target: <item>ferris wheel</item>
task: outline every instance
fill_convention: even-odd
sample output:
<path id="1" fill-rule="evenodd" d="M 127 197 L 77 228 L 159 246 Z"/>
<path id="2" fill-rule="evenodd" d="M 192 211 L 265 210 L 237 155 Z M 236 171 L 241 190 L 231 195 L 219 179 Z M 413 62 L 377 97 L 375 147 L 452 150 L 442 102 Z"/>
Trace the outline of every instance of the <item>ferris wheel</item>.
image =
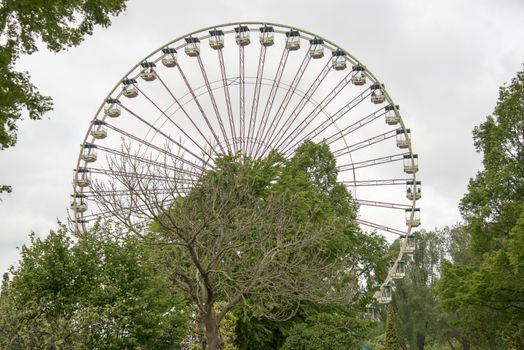
<path id="1" fill-rule="evenodd" d="M 245 22 L 224 24 L 202 29 L 177 38 L 151 53 L 130 69 L 105 98 L 91 121 L 81 147 L 74 172 L 71 211 L 75 230 L 84 231 L 100 219 L 112 217 L 104 197 L 117 202 L 129 210 L 126 225 L 145 227 L 147 219 L 135 214 L 137 202 L 133 200 L 132 189 L 113 180 L 121 175 L 130 176 L 138 187 L 147 179 L 148 187 L 141 190 L 160 196 L 166 205 L 181 193 L 173 193 L 165 178 L 175 179 L 179 184 L 177 191 L 189 190 L 201 172 L 212 168 L 216 155 L 239 152 L 253 158 L 262 158 L 275 149 L 286 157 L 292 157 L 294 149 L 307 140 L 328 144 L 336 159 L 339 181 L 345 184 L 360 208 L 357 221 L 363 230 L 377 230 L 390 237 L 400 236 L 400 250 L 375 296 L 379 303 L 391 302 L 394 280 L 405 277 L 406 255 L 413 254 L 415 247 L 412 229 L 420 225 L 420 211 L 416 203 L 421 197 L 421 183 L 417 179 L 418 157 L 413 150 L 410 131 L 385 87 L 365 65 L 335 43 L 305 30 L 284 25 L 260 22 Z M 92 188 L 95 182 L 113 184 L 97 192 Z M 122 160 L 119 166 L 112 160 L 116 157 Z M 140 171 L 142 165 L 148 172 Z"/>

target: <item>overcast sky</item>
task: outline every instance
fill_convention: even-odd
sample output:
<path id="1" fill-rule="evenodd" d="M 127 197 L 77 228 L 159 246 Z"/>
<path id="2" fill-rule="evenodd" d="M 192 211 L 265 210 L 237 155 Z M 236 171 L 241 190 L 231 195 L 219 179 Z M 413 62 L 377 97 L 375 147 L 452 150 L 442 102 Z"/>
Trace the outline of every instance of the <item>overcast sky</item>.
<path id="1" fill-rule="evenodd" d="M 19 258 L 17 248 L 26 242 L 31 231 L 42 237 L 56 226 L 56 219 L 65 221 L 71 187 L 71 179 L 79 149 L 89 123 L 101 100 L 113 87 L 128 69 L 150 52 L 176 37 L 203 27 L 234 21 L 268 21 L 306 29 L 323 36 L 340 45 L 366 65 L 384 83 L 395 102 L 400 104 L 406 123 L 412 130 L 414 148 L 420 157 L 420 177 L 423 181 L 424 199 L 421 203 L 424 228 L 429 229 L 453 224 L 460 220 L 458 202 L 466 190 L 468 179 L 481 168 L 480 157 L 473 148 L 471 130 L 491 113 L 496 102 L 499 86 L 511 79 L 524 61 L 524 0 L 463 0 L 417 1 L 411 0 L 285 1 L 261 0 L 239 1 L 147 1 L 130 0 L 126 13 L 114 19 L 111 28 L 98 30 L 79 47 L 57 54 L 51 54 L 45 50 L 20 60 L 18 69 L 30 71 L 33 82 L 42 93 L 54 97 L 55 109 L 42 121 L 25 121 L 19 124 L 19 140 L 16 146 L 0 153 L 0 183 L 13 185 L 14 193 L 3 196 L 0 205 L 0 271 L 4 271 Z"/>

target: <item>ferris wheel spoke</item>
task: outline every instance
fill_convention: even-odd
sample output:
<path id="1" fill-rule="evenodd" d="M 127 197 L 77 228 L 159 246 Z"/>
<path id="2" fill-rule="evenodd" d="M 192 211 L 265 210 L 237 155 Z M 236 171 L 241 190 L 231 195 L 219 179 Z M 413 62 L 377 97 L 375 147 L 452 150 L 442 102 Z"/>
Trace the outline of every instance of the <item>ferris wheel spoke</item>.
<path id="1" fill-rule="evenodd" d="M 289 51 L 284 47 L 283 51 L 277 71 L 265 106 L 261 121 L 256 134 L 255 139 L 260 140 L 264 134 L 274 101 L 274 100 L 279 89 L 280 82 L 289 56 Z M 255 159 L 256 158 L 263 142 L 260 142 L 254 154 Z"/>
<path id="2" fill-rule="evenodd" d="M 263 75 L 265 64 L 266 52 L 267 48 L 264 44 L 260 46 L 259 60 L 255 85 L 252 105 L 249 125 L 248 132 L 248 139 L 252 142 L 249 146 L 248 154 L 251 155 L 256 144 L 255 140 L 253 138 L 254 131 L 256 126 L 256 122 L 260 95 Z"/>
<path id="3" fill-rule="evenodd" d="M 403 185 L 405 186 L 407 181 L 411 181 L 414 179 L 410 178 L 403 178 L 399 179 L 383 179 L 365 180 L 343 181 L 340 182 L 342 183 L 349 187 L 372 186 L 384 186 L 399 185 Z"/>
<path id="4" fill-rule="evenodd" d="M 281 121 L 283 115 L 288 106 L 290 101 L 294 94 L 307 68 L 311 58 L 307 51 L 298 69 L 281 103 L 265 136 L 262 137 L 262 142 L 267 145 L 261 153 L 262 154 L 268 151 L 269 146 L 273 141 L 273 136 Z"/>
<path id="5" fill-rule="evenodd" d="M 191 180 L 183 181 L 186 178 L 176 178 L 178 177 L 166 178 L 165 176 L 150 174 L 139 174 L 135 172 L 126 171 L 122 170 L 116 170 L 100 168 L 87 168 L 91 173 L 96 174 L 104 175 L 112 177 L 115 176 L 124 176 L 127 178 L 131 178 L 153 180 L 157 180 L 163 182 L 169 183 L 174 181 L 187 183 L 191 183 Z M 184 174 L 188 176 L 195 176 L 195 182 L 199 174 L 183 171 L 178 171 L 178 173 Z"/>
<path id="6" fill-rule="evenodd" d="M 373 201 L 360 199 L 356 199 L 355 202 L 363 206 L 371 206 L 384 208 L 393 209 L 399 209 L 403 210 L 407 209 L 411 209 L 413 207 L 410 205 L 402 204 L 377 201 Z"/>
<path id="7" fill-rule="evenodd" d="M 329 136 L 324 140 L 325 143 L 330 144 L 343 138 L 353 132 L 370 123 L 378 118 L 383 116 L 387 112 L 382 108 L 368 115 L 347 127 L 341 130 L 340 130 Z"/>
<path id="8" fill-rule="evenodd" d="M 387 140 L 395 137 L 397 133 L 395 129 L 390 131 L 386 132 L 373 137 L 345 147 L 339 149 L 332 152 L 333 156 L 337 157 L 354 152 Z"/>
<path id="9" fill-rule="evenodd" d="M 230 128 L 231 136 L 232 134 L 234 152 L 237 153 L 238 151 L 236 140 L 237 136 L 236 135 L 236 130 L 233 113 L 230 93 L 228 80 L 226 72 L 223 54 L 222 49 L 219 49 L 218 52 L 219 61 L 224 93 L 226 102 L 226 109 L 227 109 Z"/>
<path id="10" fill-rule="evenodd" d="M 403 160 L 404 155 L 409 155 L 409 153 L 401 153 L 398 154 L 377 158 L 348 164 L 337 166 L 337 170 L 340 172 L 349 171 L 356 169 L 367 167 L 380 165 L 384 164 Z"/>
<path id="11" fill-rule="evenodd" d="M 222 135 L 229 151 L 232 151 L 232 148 L 229 142 L 228 136 L 223 123 L 219 109 L 208 78 L 204 65 L 200 56 L 200 54 L 197 58 L 202 74 L 207 90 L 209 96 L 211 100 L 214 111 L 219 124 L 220 130 L 221 128 Z"/>
<path id="12" fill-rule="evenodd" d="M 330 67 L 330 63 L 328 62 L 313 82 L 307 91 L 303 96 L 291 114 L 286 120 L 286 121 L 274 140 L 275 145 L 274 149 L 278 149 L 283 141 L 287 131 L 288 131 L 301 113 L 303 109 L 312 98 L 315 93 L 327 75 L 331 71 Z"/>
<path id="13" fill-rule="evenodd" d="M 141 162 L 144 164 L 154 165 L 170 170 L 177 172 L 194 173 L 189 170 L 184 169 L 180 167 L 176 167 L 168 164 L 168 161 L 166 160 L 163 162 L 149 158 L 142 157 L 138 155 L 134 154 L 130 154 L 129 152 L 125 151 L 121 151 L 101 146 L 98 146 L 97 149 L 106 153 L 121 157 L 127 160 L 132 160 Z M 189 162 L 192 168 L 203 170 L 203 168 L 201 168 L 196 165 Z"/>
<path id="14" fill-rule="evenodd" d="M 245 63 L 244 46 L 239 44 L 239 104 L 240 126 L 240 138 L 239 142 L 241 146 L 241 150 L 245 153 L 247 153 L 246 131 L 245 108 Z"/>
<path id="15" fill-rule="evenodd" d="M 316 107 L 303 119 L 301 123 L 298 124 L 284 141 L 279 147 L 282 147 L 284 154 L 289 147 L 290 143 L 294 141 L 307 127 L 329 104 L 349 83 L 351 79 L 351 72 L 346 75 Z"/>
<path id="16" fill-rule="evenodd" d="M 387 232 L 402 236 L 407 234 L 407 232 L 396 229 L 383 225 L 368 221 L 360 219 L 355 220 L 361 225 L 369 227 Z"/>
<path id="17" fill-rule="evenodd" d="M 171 158 L 186 164 L 192 167 L 203 170 L 202 165 L 197 164 L 185 158 L 170 152 L 167 149 L 156 146 L 146 141 L 145 140 L 116 127 L 113 125 L 106 122 L 106 126 L 111 129 L 124 136 L 146 146 L 147 147 L 155 150 Z M 186 149 L 181 147 L 181 149 L 186 150 Z M 177 144 L 178 148 L 181 146 Z"/>
<path id="18" fill-rule="evenodd" d="M 213 136 L 217 144 L 220 148 L 223 155 L 225 152 L 217 135 L 200 103 L 198 98 L 183 71 L 180 65 L 181 64 L 177 64 L 177 68 L 187 88 L 191 95 L 193 100 L 197 106 L 209 130 Z M 188 113 L 184 111 L 187 116 L 192 122 L 194 126 L 201 135 L 207 142 L 207 139 L 196 123 L 189 117 Z M 209 146 L 214 150 L 214 147 L 208 142 Z M 170 95 L 174 98 L 174 94 Z M 177 103 L 178 99 L 175 99 Z"/>
<path id="19" fill-rule="evenodd" d="M 173 138 L 163 132 L 147 121 L 139 115 L 121 103 L 122 108 L 155 131 L 157 133 L 163 136 L 165 139 L 183 149 L 189 154 L 198 159 L 204 164 L 210 163 L 197 155 L 192 151 L 173 139 Z M 212 159 L 212 156 L 203 148 L 197 143 L 184 131 L 182 131 L 205 155 Z M 164 115 L 176 125 L 172 119 L 160 109 Z"/>

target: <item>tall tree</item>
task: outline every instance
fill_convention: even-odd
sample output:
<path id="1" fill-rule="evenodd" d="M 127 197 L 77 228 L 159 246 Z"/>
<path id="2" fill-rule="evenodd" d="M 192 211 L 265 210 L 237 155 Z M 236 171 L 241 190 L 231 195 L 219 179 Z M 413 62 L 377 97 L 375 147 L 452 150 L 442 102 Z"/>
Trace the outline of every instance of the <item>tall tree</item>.
<path id="1" fill-rule="evenodd" d="M 58 231 L 52 232 L 43 240 L 31 235 L 31 245 L 22 247 L 19 267 L 11 269 L 12 280 L 4 279 L 0 299 L 0 349 L 60 349 L 64 348 L 85 349 L 101 348 L 106 349 L 135 348 L 139 346 L 143 349 L 171 349 L 179 344 L 188 333 L 189 322 L 189 311 L 180 295 L 173 294 L 167 275 L 158 269 L 160 265 L 149 248 L 134 238 L 127 238 L 120 242 L 99 240 L 94 232 L 76 242 L 71 239 L 63 226 Z"/>
<path id="2" fill-rule="evenodd" d="M 95 26 L 107 27 L 111 24 L 110 15 L 119 15 L 125 8 L 125 0 L 4 0 L 0 4 L 0 151 L 15 145 L 17 140 L 17 122 L 22 119 L 25 111 L 30 119 L 37 120 L 52 109 L 52 99 L 41 94 L 31 82 L 29 73 L 16 71 L 14 66 L 21 55 L 30 55 L 38 50 L 37 41 L 45 44 L 50 51 L 57 52 L 80 44 L 86 35 L 91 35 Z M 11 187 L 6 185 L 0 185 L 0 192 L 11 192 Z"/>
<path id="3" fill-rule="evenodd" d="M 256 316 L 277 320 L 285 320 L 293 317 L 304 303 L 322 303 L 327 304 L 347 302 L 357 294 L 359 279 L 370 273 L 372 263 L 362 258 L 370 238 L 362 233 L 355 222 L 356 212 L 349 193 L 343 185 L 337 182 L 335 161 L 327 145 L 307 142 L 298 148 L 293 158 L 288 160 L 273 152 L 265 159 L 254 160 L 241 155 L 220 157 L 215 160 L 214 169 L 204 173 L 196 179 L 180 179 L 182 171 L 178 171 L 174 180 L 169 170 L 137 162 L 131 157 L 116 158 L 111 164 L 118 176 L 114 184 L 93 186 L 93 190 L 98 201 L 105 209 L 133 229 L 132 214 L 152 220 L 150 237 L 156 242 L 164 244 L 165 259 L 179 288 L 192 300 L 204 325 L 208 348 L 214 350 L 223 346 L 219 334 L 219 326 L 225 315 L 236 306 L 243 305 Z M 123 198 L 110 195 L 121 183 L 131 190 L 132 198 Z M 167 191 L 161 193 L 148 190 L 155 187 L 154 180 L 172 187 Z M 119 170 L 131 167 L 137 176 Z M 214 307 L 219 302 L 226 302 L 217 313 Z M 191 190 L 187 191 L 187 181 L 194 181 Z"/>
<path id="4" fill-rule="evenodd" d="M 448 309 L 458 311 L 464 318 L 460 325 L 475 343 L 499 349 L 515 349 L 522 348 L 524 341 L 524 302 L 522 298 L 524 294 L 524 270 L 522 266 L 524 234 L 524 134 L 524 71 L 518 73 L 511 83 L 500 88 L 498 101 L 493 114 L 483 123 L 474 129 L 473 136 L 477 151 L 482 153 L 484 169 L 477 173 L 476 177 L 470 180 L 468 191 L 460 203 L 461 212 L 466 222 L 465 230 L 469 240 L 469 255 L 462 261 L 453 261 L 443 264 L 442 275 L 438 290 L 444 304 Z"/>
<path id="5" fill-rule="evenodd" d="M 386 323 L 385 332 L 384 345 L 383 350 L 400 350 L 400 347 L 394 322 L 394 313 L 392 304 L 388 304 L 387 309 Z"/>

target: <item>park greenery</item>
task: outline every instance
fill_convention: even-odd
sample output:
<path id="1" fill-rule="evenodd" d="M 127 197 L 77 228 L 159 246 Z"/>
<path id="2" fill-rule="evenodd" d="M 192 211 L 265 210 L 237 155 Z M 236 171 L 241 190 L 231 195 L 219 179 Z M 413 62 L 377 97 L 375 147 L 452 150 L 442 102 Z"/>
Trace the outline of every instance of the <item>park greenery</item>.
<path id="1" fill-rule="evenodd" d="M 17 139 L 17 123 L 25 117 L 34 120 L 40 120 L 44 114 L 52 109 L 53 105 L 51 97 L 42 95 L 31 82 L 29 72 L 16 70 L 16 63 L 21 56 L 33 54 L 39 50 L 38 43 L 44 44 L 51 52 L 59 52 L 78 45 L 82 42 L 86 35 L 91 35 L 96 26 L 107 27 L 111 24 L 110 16 L 119 15 L 125 8 L 126 0 L 107 0 L 103 1 L 89 0 L 3 0 L 0 4 L 0 151 L 16 145 Z M 0 192 L 11 192 L 11 187 L 7 185 L 0 185 Z"/>
<path id="2" fill-rule="evenodd" d="M 259 160 L 239 154 L 223 155 L 214 160 L 214 168 L 202 174 L 189 190 L 173 179 L 171 193 L 184 193 L 169 204 L 149 191 L 156 183 L 139 183 L 117 169 L 131 165 L 146 175 L 156 170 L 145 164 L 124 164 L 114 159 L 115 172 L 124 175 L 114 180 L 133 190 L 148 221 L 147 233 L 139 232 L 128 222 L 130 215 L 116 198 L 98 198 L 115 222 L 100 222 L 87 232 L 73 234 L 62 223 L 43 238 L 31 233 L 29 244 L 20 248 L 20 262 L 3 275 L 0 296 L 0 349 L 128 349 L 325 350 L 330 349 L 407 350 L 516 350 L 524 348 L 524 71 L 518 72 L 509 84 L 501 86 L 494 113 L 473 130 L 473 140 L 484 167 L 471 180 L 459 206 L 464 221 L 440 229 L 416 231 L 416 250 L 407 265 L 406 277 L 395 281 L 392 303 L 376 306 L 373 317 L 366 313 L 366 306 L 373 302 L 374 284 L 382 280 L 389 261 L 399 249 L 399 240 L 388 244 L 379 234 L 362 231 L 357 224 L 358 210 L 345 186 L 337 181 L 336 162 L 327 144 L 303 143 L 288 160 L 276 151 Z M 41 1 L 4 0 L 0 6 L 0 150 L 16 145 L 17 122 L 25 115 L 36 120 L 52 108 L 52 101 L 32 84 L 28 73 L 14 70 L 18 58 L 36 52 L 39 40 L 55 53 L 77 45 L 98 26 L 108 27 L 111 15 L 117 15 L 125 9 L 125 0 L 94 1 L 90 0 L 46 1 L 45 12 Z M 94 188 L 94 193 L 108 193 L 107 188 Z M 0 186 L 0 193 L 11 189 L 7 186 Z M 124 233 L 112 235 L 119 226 Z"/>

